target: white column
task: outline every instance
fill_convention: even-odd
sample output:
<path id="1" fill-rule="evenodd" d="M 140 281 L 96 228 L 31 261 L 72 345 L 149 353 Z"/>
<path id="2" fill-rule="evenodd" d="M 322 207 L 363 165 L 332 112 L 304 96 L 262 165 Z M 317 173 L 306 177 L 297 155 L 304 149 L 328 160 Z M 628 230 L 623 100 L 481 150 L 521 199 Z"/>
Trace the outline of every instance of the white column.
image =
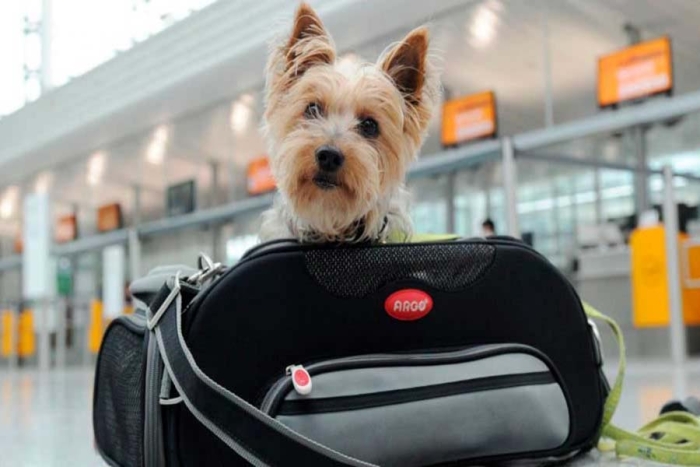
<path id="1" fill-rule="evenodd" d="M 602 196 L 602 176 L 601 172 L 599 168 L 594 168 L 594 182 L 595 204 L 595 221 L 597 226 L 600 226 L 604 221 L 603 207 Z"/>
<path id="2" fill-rule="evenodd" d="M 45 193 L 35 193 L 26 196 L 24 200 L 23 213 L 24 224 L 23 233 L 23 239 L 24 247 L 22 257 L 22 295 L 34 312 L 36 331 L 38 335 L 38 361 L 40 369 L 47 370 L 50 365 L 50 332 L 55 320 L 52 314 L 56 312 L 52 302 L 56 293 L 56 272 L 55 263 L 50 256 L 51 240 L 51 232 L 49 198 Z"/>
<path id="3" fill-rule="evenodd" d="M 124 245 L 112 245 L 104 248 L 102 255 L 103 279 L 102 285 L 103 311 L 104 315 L 107 320 L 113 319 L 123 314 L 125 303 L 125 282 L 126 278 L 125 257 L 125 249 Z"/>
<path id="4" fill-rule="evenodd" d="M 141 245 L 137 230 L 134 228 L 130 228 L 128 234 L 128 247 L 130 270 L 130 279 L 133 281 L 141 277 Z"/>
<path id="5" fill-rule="evenodd" d="M 549 18 L 549 12 L 547 4 L 547 0 L 541 0 L 542 26 L 543 69 L 543 74 L 545 109 L 545 117 L 544 121 L 545 127 L 549 127 L 553 125 L 553 94 L 552 73 L 551 58 L 550 41 Z"/>
<path id="6" fill-rule="evenodd" d="M 667 265 L 670 319 L 670 336 L 671 354 L 674 364 L 678 366 L 686 361 L 687 351 L 686 335 L 683 317 L 683 307 L 679 261 L 679 252 L 678 237 L 679 229 L 677 205 L 675 201 L 672 170 L 670 166 L 666 166 L 663 171 L 664 181 L 664 196 L 663 211 L 665 234 L 665 250 Z"/>
<path id="7" fill-rule="evenodd" d="M 517 209 L 517 171 L 513 143 L 511 137 L 504 137 L 502 140 L 503 185 L 504 185 L 507 231 L 508 235 L 516 238 L 520 238 L 520 233 Z"/>

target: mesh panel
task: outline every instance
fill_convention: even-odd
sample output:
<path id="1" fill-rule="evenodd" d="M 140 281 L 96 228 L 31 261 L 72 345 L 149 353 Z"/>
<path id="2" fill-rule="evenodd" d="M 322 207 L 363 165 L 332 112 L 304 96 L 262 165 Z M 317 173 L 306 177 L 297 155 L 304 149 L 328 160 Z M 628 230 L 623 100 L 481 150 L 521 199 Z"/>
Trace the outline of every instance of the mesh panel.
<path id="1" fill-rule="evenodd" d="M 408 279 L 419 280 L 437 289 L 445 291 L 455 291 L 463 289 L 476 281 L 490 267 L 496 250 L 492 245 L 473 243 L 453 243 L 455 244 L 426 245 L 422 244 L 399 246 L 394 245 L 365 248 L 348 248 L 333 250 L 314 250 L 307 252 L 305 256 L 307 269 L 314 279 L 334 295 L 345 297 L 362 297 L 392 282 Z"/>
<path id="2" fill-rule="evenodd" d="M 144 335 L 133 332 L 125 326 L 116 322 L 106 335 L 100 351 L 99 364 L 97 371 L 96 390 L 93 421 L 96 441 L 103 454 L 119 465 L 128 466 L 142 466 L 143 416 L 144 366 Z"/>

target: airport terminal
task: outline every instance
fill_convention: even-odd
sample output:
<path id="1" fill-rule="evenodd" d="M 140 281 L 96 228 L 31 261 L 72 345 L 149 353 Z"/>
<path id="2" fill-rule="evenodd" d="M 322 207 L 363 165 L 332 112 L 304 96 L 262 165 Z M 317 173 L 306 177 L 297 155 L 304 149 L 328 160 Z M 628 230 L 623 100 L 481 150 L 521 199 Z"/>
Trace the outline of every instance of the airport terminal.
<path id="1" fill-rule="evenodd" d="M 580 466 L 700 465 L 700 37 L 700 0 L 309 0 L 307 5 L 295 0 L 10 0 L 0 3 L 0 463 L 2 467 L 228 465 L 302 466 L 327 465 L 493 465 L 511 461 Z M 412 234 L 397 242 L 388 240 L 394 213 L 381 211 L 374 238 L 369 208 L 350 225 L 357 233 L 320 243 L 299 228 L 306 213 L 333 211 L 330 194 L 355 195 L 345 177 L 362 163 L 361 150 L 379 156 L 412 137 L 412 123 L 428 135 L 403 168 Z M 331 136 L 305 155 L 317 170 L 309 209 L 303 213 L 286 178 L 294 148 L 283 139 L 319 132 L 325 123 Z M 361 110 L 343 130 L 339 111 L 350 95 L 341 91 L 302 107 L 284 123 L 304 82 L 315 97 L 331 77 L 354 89 Z M 285 235 L 265 238 L 264 211 L 283 209 Z M 374 87 L 357 85 L 361 80 L 386 86 L 396 109 L 373 108 Z M 381 161 L 375 179 L 382 190 L 395 162 Z M 431 102 L 429 71 L 440 91 Z M 434 104 L 430 119 L 421 120 L 426 104 Z M 400 136 L 388 139 L 392 118 Z"/>

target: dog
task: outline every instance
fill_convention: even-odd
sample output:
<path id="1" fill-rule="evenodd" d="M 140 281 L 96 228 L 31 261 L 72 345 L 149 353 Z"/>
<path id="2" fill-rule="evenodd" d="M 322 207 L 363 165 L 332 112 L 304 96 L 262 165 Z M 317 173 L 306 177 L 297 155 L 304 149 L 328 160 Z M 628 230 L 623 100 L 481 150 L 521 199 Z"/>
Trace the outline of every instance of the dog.
<path id="1" fill-rule="evenodd" d="M 407 170 L 423 143 L 428 125 L 440 93 L 439 79 L 429 56 L 429 33 L 426 27 L 417 28 L 382 53 L 376 64 L 339 60 L 334 43 L 317 14 L 308 4 L 302 3 L 297 9 L 291 34 L 272 46 L 267 66 L 263 131 L 268 141 L 271 169 L 279 190 L 273 206 L 263 214 L 260 236 L 261 241 L 284 238 L 294 238 L 302 242 L 384 242 L 391 238 L 410 238 L 412 231 L 405 180 Z"/>

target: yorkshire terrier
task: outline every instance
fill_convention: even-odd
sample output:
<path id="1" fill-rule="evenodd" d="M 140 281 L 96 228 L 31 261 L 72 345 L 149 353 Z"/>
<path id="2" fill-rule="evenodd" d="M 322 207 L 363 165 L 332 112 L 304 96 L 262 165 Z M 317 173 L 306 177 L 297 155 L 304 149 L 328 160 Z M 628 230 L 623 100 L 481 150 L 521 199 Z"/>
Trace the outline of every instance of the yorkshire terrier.
<path id="1" fill-rule="evenodd" d="M 263 127 L 268 140 L 272 172 L 279 191 L 272 208 L 264 213 L 260 236 L 263 241 L 280 238 L 295 238 L 303 242 L 383 242 L 390 238 L 409 238 L 412 232 L 405 181 L 407 169 L 423 143 L 434 106 L 439 97 L 439 80 L 428 56 L 429 36 L 426 27 L 415 29 L 400 42 L 388 48 L 375 64 L 338 60 L 334 44 L 318 16 L 308 4 L 302 3 L 297 10 L 291 35 L 273 47 L 268 61 L 266 85 L 266 105 Z"/>

